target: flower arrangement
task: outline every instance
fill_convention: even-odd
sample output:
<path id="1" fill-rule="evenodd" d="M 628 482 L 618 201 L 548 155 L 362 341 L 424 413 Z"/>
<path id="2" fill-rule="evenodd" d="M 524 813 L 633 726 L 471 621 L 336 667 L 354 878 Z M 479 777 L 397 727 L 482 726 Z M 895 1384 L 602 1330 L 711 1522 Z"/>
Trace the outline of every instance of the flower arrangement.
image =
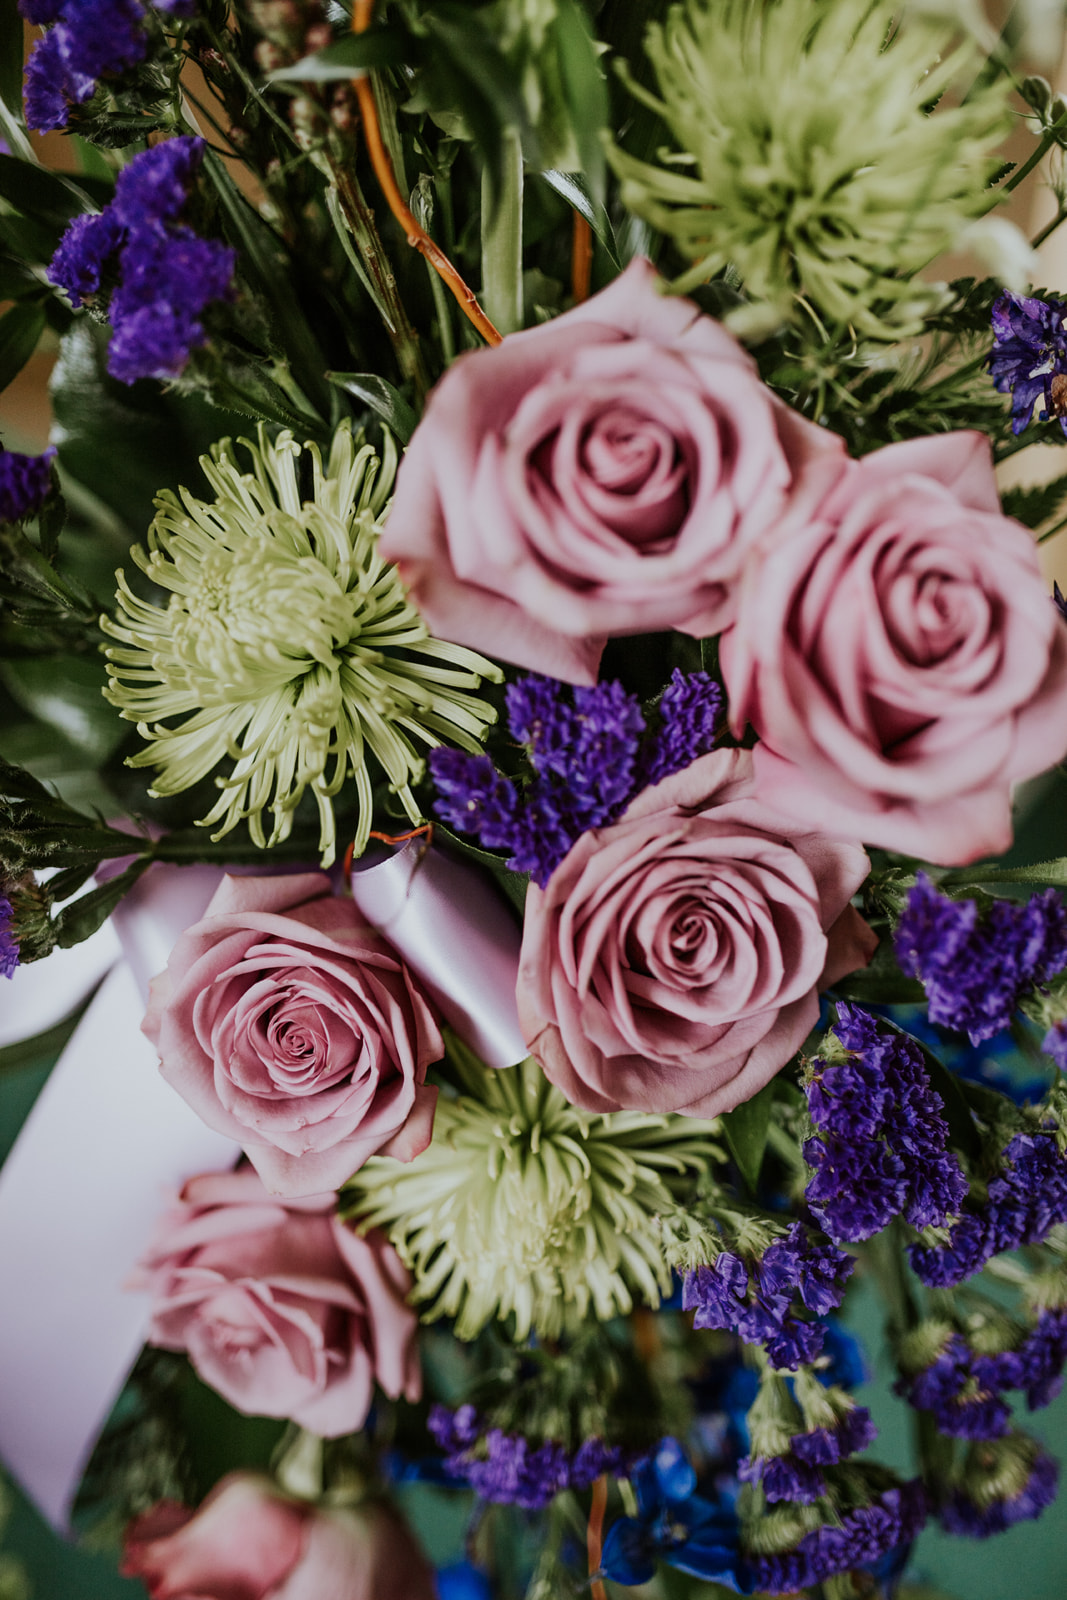
<path id="1" fill-rule="evenodd" d="M 1057 1461 L 1012 1405 L 1049 1406 L 1067 1362 L 1067 843 L 1060 837 L 1067 735 L 1067 606 L 1038 549 L 1064 526 L 1067 479 L 1005 489 L 996 468 L 1034 441 L 1061 449 L 1067 434 L 1066 296 L 1040 286 L 1034 247 L 1002 209 L 1050 182 L 1057 209 L 1035 245 L 1067 219 L 1067 107 L 1035 69 L 1062 48 L 1062 7 L 1021 3 L 999 37 L 980 6 L 862 0 L 494 0 L 480 5 L 424 0 L 19 0 L 29 48 L 0 73 L 0 381 L 53 350 L 51 444 L 0 450 L 0 971 L 5 983 L 0 1088 L 38 1062 L 53 1076 L 0 1171 L 0 1460 L 61 1531 L 77 1527 L 157 1600 L 496 1600 L 923 1595 L 924 1528 L 980 1540 L 1038 1518 L 1056 1498 Z M 869 1404 L 855 1305 L 880 1306 L 892 1393 Z M 888 1405 L 914 1425 L 909 1465 L 880 1445 Z M 0 1555 L 0 1598 L 25 1600 L 34 1575 Z M 938 278 L 950 252 L 984 263 L 970 277 Z"/>

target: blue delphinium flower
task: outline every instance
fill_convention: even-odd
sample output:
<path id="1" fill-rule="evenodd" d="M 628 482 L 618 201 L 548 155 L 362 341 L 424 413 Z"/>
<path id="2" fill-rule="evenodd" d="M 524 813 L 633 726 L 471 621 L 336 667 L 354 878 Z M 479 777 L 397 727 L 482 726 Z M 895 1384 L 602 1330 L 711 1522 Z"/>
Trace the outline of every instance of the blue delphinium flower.
<path id="1" fill-rule="evenodd" d="M 165 379 L 179 376 L 193 351 L 206 341 L 203 314 L 209 305 L 230 297 L 236 258 L 233 250 L 217 241 L 203 239 L 177 220 L 186 204 L 191 185 L 203 159 L 203 140 L 181 135 L 138 154 L 118 176 L 115 198 L 99 216 L 76 218 L 65 233 L 47 271 L 50 281 L 64 289 L 76 307 L 99 292 L 110 262 L 117 266 L 117 285 L 110 299 L 109 316 L 113 329 L 108 358 L 108 372 L 127 384 L 146 377 Z"/>
<path id="2" fill-rule="evenodd" d="M 952 900 L 938 892 L 927 876 L 920 871 L 894 935 L 897 959 L 904 972 L 921 980 L 926 990 L 931 1021 L 967 1034 L 974 1045 L 1009 1026 L 1020 1001 L 1067 965 L 1067 913 L 1057 892 L 1050 889 L 1034 895 L 1023 905 L 996 899 L 985 918 L 980 918 L 975 902 Z"/>
<path id="3" fill-rule="evenodd" d="M 711 1264 L 686 1273 L 683 1297 L 684 1308 L 694 1310 L 694 1328 L 722 1329 L 737 1333 L 745 1342 L 763 1344 L 773 1366 L 790 1370 L 817 1359 L 826 1336 L 824 1323 L 803 1317 L 795 1301 L 819 1318 L 840 1304 L 855 1261 L 832 1245 L 822 1245 L 798 1222 L 783 1237 L 774 1241 L 750 1268 L 739 1256 L 726 1250 Z"/>
<path id="4" fill-rule="evenodd" d="M 492 1591 L 487 1576 L 466 1560 L 438 1570 L 436 1574 L 436 1585 L 438 1600 L 492 1600 Z"/>
<path id="5" fill-rule="evenodd" d="M 813 1214 L 834 1240 L 855 1242 L 869 1238 L 901 1213 L 917 1228 L 941 1224 L 958 1211 L 969 1187 L 957 1160 L 947 1149 L 948 1129 L 941 1100 L 931 1087 L 919 1045 L 859 1007 L 841 1003 L 834 1032 L 848 1054 L 845 1060 L 813 1061 L 809 1070 L 808 1103 L 816 1134 L 804 1146 L 805 1158 L 814 1170 L 805 1197 Z"/>
<path id="6" fill-rule="evenodd" d="M 0 449 L 0 522 L 16 522 L 39 510 L 51 489 L 51 466 L 57 452 L 53 447 L 38 455 L 31 455 Z"/>
<path id="7" fill-rule="evenodd" d="M 1065 304 L 1057 300 L 1045 301 L 1005 292 L 995 302 L 992 313 L 994 347 L 986 361 L 997 391 L 1012 394 L 1012 431 L 1017 435 L 1030 423 L 1035 404 L 1042 398 L 1044 403 L 1041 420 L 1056 416 L 1067 433 L 1067 418 L 1064 414 L 1063 397 L 1058 380 L 1067 375 L 1067 332 L 1063 325 Z"/>
<path id="8" fill-rule="evenodd" d="M 615 821 L 639 790 L 690 764 L 713 747 L 722 706 L 720 687 L 705 673 L 683 674 L 676 670 L 660 702 L 657 725 L 650 736 L 639 703 L 615 680 L 577 689 L 541 675 L 522 675 L 506 693 L 508 726 L 513 740 L 524 746 L 533 777 L 522 789 L 498 773 L 486 757 L 468 755 L 441 748 L 431 751 L 428 764 L 438 790 L 437 815 L 455 830 L 476 835 L 485 848 L 508 850 L 511 870 L 529 873 L 541 888 L 582 833 Z"/>
<path id="9" fill-rule="evenodd" d="M 19 964 L 20 955 L 18 942 L 13 933 L 13 909 L 10 901 L 5 897 L 0 897 L 0 975 L 11 978 Z"/>
<path id="10" fill-rule="evenodd" d="M 739 1523 L 733 1507 L 724 1501 L 711 1501 L 696 1493 L 696 1474 L 677 1439 L 664 1438 L 647 1461 L 633 1473 L 632 1482 L 637 1501 L 638 1517 L 618 1519 L 608 1530 L 603 1544 L 600 1575 L 628 1587 L 649 1582 L 655 1575 L 657 1561 L 740 1594 L 751 1593 L 753 1585 L 743 1572 L 739 1549 Z"/>

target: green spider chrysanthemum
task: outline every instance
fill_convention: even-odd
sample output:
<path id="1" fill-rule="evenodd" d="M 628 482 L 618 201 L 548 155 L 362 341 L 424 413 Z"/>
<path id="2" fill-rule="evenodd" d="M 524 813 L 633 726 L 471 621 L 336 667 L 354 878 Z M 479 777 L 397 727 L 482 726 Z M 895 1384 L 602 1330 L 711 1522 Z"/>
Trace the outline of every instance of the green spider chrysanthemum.
<path id="1" fill-rule="evenodd" d="M 515 1337 L 554 1337 L 592 1314 L 602 1320 L 630 1311 L 634 1294 L 654 1307 L 670 1289 L 671 1271 L 662 1254 L 659 1218 L 675 1211 L 671 1182 L 700 1171 L 722 1154 L 710 1140 L 715 1125 L 673 1115 L 657 1116 L 631 1111 L 596 1116 L 571 1106 L 531 1059 L 507 1070 L 489 1070 L 453 1040 L 449 1052 L 470 1094 L 439 1101 L 431 1145 L 408 1165 L 376 1157 L 365 1164 L 347 1186 L 345 1209 L 365 1226 L 382 1226 L 415 1278 L 414 1301 L 430 1305 L 423 1318 L 455 1317 L 457 1336 L 470 1340 L 491 1317 L 515 1317 Z"/>
<path id="2" fill-rule="evenodd" d="M 944 23 L 917 18 L 898 28 L 899 0 L 684 0 L 647 33 L 647 49 L 658 79 L 661 99 L 631 82 L 632 91 L 661 115 L 681 149 L 647 164 L 615 146 L 610 153 L 626 205 L 670 236 L 693 265 L 675 286 L 687 290 L 732 265 L 750 296 L 788 317 L 799 295 L 807 298 L 825 315 L 868 337 L 895 338 L 916 330 L 931 304 L 931 286 L 913 282 L 912 275 L 953 244 L 967 220 L 988 210 L 995 147 L 1008 129 L 1006 79 L 975 89 L 962 104 L 929 110 L 974 62 L 969 45 L 950 50 L 951 31 Z"/>
<path id="3" fill-rule="evenodd" d="M 217 498 L 209 504 L 188 491 L 160 496 L 146 551 L 135 546 L 131 558 L 171 599 L 164 607 L 135 596 L 120 571 L 117 616 L 101 624 L 121 644 L 108 648 L 109 699 L 151 744 L 128 764 L 159 769 L 151 794 L 162 797 L 186 790 L 229 757 L 233 770 L 217 780 L 223 793 L 201 825 L 218 825 L 217 840 L 246 818 L 255 844 L 270 846 L 288 837 L 298 801 L 309 788 L 318 803 L 323 866 L 335 859 L 335 825 L 332 800 L 351 773 L 359 809 L 354 851 L 364 850 L 371 824 L 372 786 L 365 751 L 373 753 L 413 823 L 422 820 L 411 790 L 424 768 L 412 739 L 429 748 L 445 740 L 475 752 L 495 711 L 470 693 L 485 678 L 500 681 L 499 668 L 467 648 L 433 639 L 405 593 L 396 569 L 376 554 L 396 465 L 396 450 L 387 434 L 383 459 L 345 424 L 336 430 L 325 471 L 316 445 L 299 446 L 287 431 L 270 444 L 261 426 L 258 445 L 242 439 L 253 469 L 243 472 L 228 439 L 200 462 Z M 314 468 L 312 498 L 301 498 L 297 463 L 305 449 Z M 264 833 L 263 812 L 274 817 L 269 839 Z"/>

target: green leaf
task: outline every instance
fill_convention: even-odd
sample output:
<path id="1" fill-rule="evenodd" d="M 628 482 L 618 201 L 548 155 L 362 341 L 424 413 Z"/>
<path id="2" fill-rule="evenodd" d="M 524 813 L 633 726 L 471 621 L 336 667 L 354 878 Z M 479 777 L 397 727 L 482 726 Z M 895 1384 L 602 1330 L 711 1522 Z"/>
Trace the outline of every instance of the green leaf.
<path id="1" fill-rule="evenodd" d="M 33 354 L 45 326 L 46 317 L 43 306 L 38 303 L 16 303 L 0 319 L 0 389 L 6 388 L 22 369 Z"/>
<path id="2" fill-rule="evenodd" d="M 125 895 L 134 885 L 151 864 L 151 857 L 143 856 L 134 861 L 115 877 L 89 891 L 61 909 L 53 920 L 59 947 L 68 948 L 84 941 L 101 927 Z M 130 844 L 136 849 L 137 841 L 131 838 Z"/>
<path id="3" fill-rule="evenodd" d="M 1064 510 L 1064 503 L 1067 498 L 1067 473 L 1048 483 L 1032 488 L 1010 488 L 1002 494 L 1002 507 L 1005 514 L 1016 519 L 1032 530 L 1039 530 L 1042 526 Z"/>
<path id="4" fill-rule="evenodd" d="M 415 411 L 397 390 L 384 379 L 372 373 L 357 374 L 332 372 L 326 374 L 329 381 L 370 408 L 384 421 L 401 445 L 407 445 L 419 421 Z"/>
<path id="5" fill-rule="evenodd" d="M 993 866 L 983 867 L 979 866 L 954 869 L 944 874 L 939 881 L 942 886 L 955 889 L 972 885 L 1019 882 L 1061 887 L 1067 887 L 1067 856 L 1025 866 L 1013 867 Z"/>
<path id="6" fill-rule="evenodd" d="M 421 19 L 431 44 L 425 56 L 424 80 L 435 109 L 460 115 L 483 161 L 489 180 L 491 203 L 495 205 L 502 186 L 504 157 L 503 130 L 510 128 L 520 129 L 526 143 L 532 136 L 516 73 L 480 15 L 459 5 L 441 3 Z"/>
<path id="7" fill-rule="evenodd" d="M 739 1105 L 722 1117 L 722 1129 L 726 1142 L 749 1189 L 755 1193 L 767 1142 L 777 1085 L 773 1080 L 751 1099 Z"/>
<path id="8" fill-rule="evenodd" d="M 93 996 L 91 993 L 72 1013 L 48 1029 L 29 1038 L 0 1048 L 0 1078 L 13 1073 L 41 1067 L 43 1063 L 57 1058 L 68 1042 Z"/>
<path id="9" fill-rule="evenodd" d="M 95 211 L 98 207 L 85 190 L 69 179 L 34 163 L 6 154 L 0 154 L 0 196 L 25 216 L 50 224 L 65 228 L 72 218 L 86 211 Z"/>
<path id="10" fill-rule="evenodd" d="M 594 200 L 584 176 L 579 173 L 567 173 L 552 169 L 543 171 L 540 175 L 590 226 L 615 267 L 621 271 L 621 263 L 618 245 L 610 219 L 603 204 Z"/>
<path id="11" fill-rule="evenodd" d="M 24 22 L 17 8 L 16 0 L 0 0 L 0 100 L 14 118 L 21 122 L 22 98 L 22 77 L 24 46 Z"/>
<path id="12" fill-rule="evenodd" d="M 268 75 L 268 82 L 325 82 L 351 79 L 376 69 L 412 64 L 414 41 L 397 30 L 385 27 L 372 29 L 358 35 L 350 33 L 295 63 L 278 69 Z"/>
<path id="13" fill-rule="evenodd" d="M 609 114 L 608 91 L 584 16 L 575 0 L 556 0 L 557 14 L 552 27 L 556 35 L 562 87 L 584 174 L 591 196 L 602 207 L 606 197 L 605 174 L 605 158 L 601 135 L 607 124 Z"/>
<path id="14" fill-rule="evenodd" d="M 15 700 L 36 719 L 63 734 L 93 766 L 101 765 L 127 737 L 130 728 L 102 695 L 107 678 L 103 660 L 93 657 L 27 657 L 0 663 L 0 678 Z"/>

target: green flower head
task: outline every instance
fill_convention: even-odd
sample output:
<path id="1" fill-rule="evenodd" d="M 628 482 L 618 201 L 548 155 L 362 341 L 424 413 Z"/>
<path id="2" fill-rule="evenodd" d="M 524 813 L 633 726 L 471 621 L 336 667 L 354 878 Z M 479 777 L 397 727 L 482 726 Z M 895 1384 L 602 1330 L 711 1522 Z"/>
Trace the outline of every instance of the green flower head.
<path id="1" fill-rule="evenodd" d="M 660 152 L 658 165 L 638 160 L 616 146 L 610 152 L 627 206 L 674 239 L 681 253 L 693 263 L 675 287 L 687 290 L 732 266 L 750 296 L 786 318 L 802 296 L 824 315 L 866 337 L 894 339 L 917 330 L 934 292 L 911 276 L 953 244 L 967 220 L 989 209 L 995 147 L 1009 128 L 1004 80 L 975 90 L 963 104 L 936 105 L 974 60 L 970 44 L 952 50 L 949 25 L 917 17 L 898 27 L 898 0 L 684 0 L 648 31 L 647 48 L 658 79 L 661 99 L 631 82 L 631 91 L 658 112 L 681 150 Z"/>
<path id="2" fill-rule="evenodd" d="M 160 495 L 146 551 L 135 546 L 131 558 L 170 599 L 164 606 L 138 597 L 120 571 L 117 614 L 101 624 L 120 643 L 107 649 L 110 700 L 150 744 L 128 764 L 158 768 L 153 796 L 181 793 L 226 761 L 219 800 L 202 822 L 220 838 L 246 817 L 255 844 L 270 846 L 288 837 L 296 807 L 308 789 L 317 799 L 323 866 L 335 859 L 334 797 L 351 774 L 359 809 L 354 852 L 363 852 L 371 826 L 372 786 L 366 755 L 371 751 L 413 823 L 422 820 L 411 789 L 425 766 L 413 740 L 428 748 L 444 740 L 475 752 L 495 710 L 471 694 L 483 678 L 500 680 L 500 669 L 469 649 L 433 639 L 407 597 L 395 568 L 376 554 L 397 460 L 388 434 L 383 459 L 345 424 L 336 431 L 325 470 L 316 445 L 299 446 L 287 431 L 270 444 L 261 426 L 257 445 L 242 439 L 252 470 L 243 471 L 229 439 L 200 462 L 216 497 L 210 504 L 188 492 Z M 312 468 L 312 497 L 302 498 L 298 467 L 305 451 Z M 273 819 L 267 836 L 264 811 Z"/>
<path id="3" fill-rule="evenodd" d="M 602 1320 L 630 1311 L 635 1295 L 654 1307 L 670 1288 L 672 1274 L 661 1249 L 659 1218 L 676 1210 L 670 1183 L 702 1170 L 720 1152 L 708 1141 L 714 1125 L 679 1117 L 626 1112 L 595 1116 L 572 1107 L 532 1060 L 506 1070 L 489 1070 L 452 1040 L 449 1053 L 470 1093 L 439 1101 L 431 1145 L 408 1165 L 374 1157 L 361 1168 L 346 1190 L 346 1210 L 365 1226 L 382 1226 L 415 1278 L 414 1301 L 429 1305 L 424 1318 L 453 1317 L 457 1336 L 469 1340 L 493 1317 L 514 1317 L 515 1337 L 555 1337 L 591 1315 Z"/>

